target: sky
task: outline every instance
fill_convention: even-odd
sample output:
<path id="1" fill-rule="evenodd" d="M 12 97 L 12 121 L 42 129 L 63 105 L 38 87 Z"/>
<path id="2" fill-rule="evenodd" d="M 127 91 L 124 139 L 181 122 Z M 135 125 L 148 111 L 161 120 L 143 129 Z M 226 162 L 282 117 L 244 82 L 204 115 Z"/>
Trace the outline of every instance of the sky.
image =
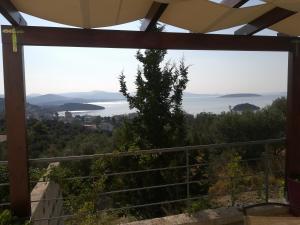
<path id="1" fill-rule="evenodd" d="M 25 67 L 26 89 L 26 94 L 37 94 L 58 93 L 99 90 L 117 92 L 119 89 L 118 77 L 123 70 L 130 90 L 131 92 L 135 90 L 134 82 L 138 66 L 135 56 L 137 50 L 133 49 L 82 48 L 52 47 L 25 47 Z M 195 51 L 169 50 L 165 61 L 177 62 L 184 57 L 186 65 L 189 65 L 189 82 L 187 88 L 188 92 L 207 94 L 254 93 L 283 92 L 287 90 L 287 63 L 288 57 L 287 53 L 273 52 L 258 52 L 204 51 Z M 29 25 L 40 26 L 65 26 L 63 25 L 54 23 L 23 14 Z M 140 25 L 139 21 L 108 28 L 111 29 L 138 30 Z M 0 93 L 4 93 L 3 80 L 2 53 L 0 55 Z M 175 32 L 189 32 L 178 28 L 167 26 L 165 30 Z M 259 33 L 259 35 L 274 35 L 274 32 L 267 30 Z M 4 18 L 0 16 L 0 25 L 9 24 Z M 221 32 L 229 34 L 233 33 L 233 29 L 229 29 Z M 0 51 L 2 47 L 0 44 Z"/>

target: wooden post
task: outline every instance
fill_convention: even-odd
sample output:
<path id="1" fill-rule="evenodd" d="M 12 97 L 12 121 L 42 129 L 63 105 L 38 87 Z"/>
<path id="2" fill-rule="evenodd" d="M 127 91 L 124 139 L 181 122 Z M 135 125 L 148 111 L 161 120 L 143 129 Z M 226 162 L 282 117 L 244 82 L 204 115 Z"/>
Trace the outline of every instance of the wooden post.
<path id="1" fill-rule="evenodd" d="M 293 51 L 289 52 L 288 75 L 288 111 L 287 115 L 288 119 L 287 130 L 287 147 L 286 168 L 286 172 L 287 176 L 297 173 L 298 175 L 300 172 L 300 43 L 295 42 Z"/>
<path id="2" fill-rule="evenodd" d="M 10 40 L 2 38 L 3 46 L 3 63 L 4 77 L 5 99 L 5 109 L 7 132 L 8 160 L 9 177 L 10 187 L 10 196 L 11 208 L 16 216 L 23 217 L 29 217 L 31 213 L 28 167 L 28 156 L 26 138 L 26 113 L 25 109 L 26 103 L 24 77 L 23 52 L 23 46 L 17 42 L 18 31 L 15 29 L 2 29 L 2 37 L 8 34 L 11 36 Z"/>

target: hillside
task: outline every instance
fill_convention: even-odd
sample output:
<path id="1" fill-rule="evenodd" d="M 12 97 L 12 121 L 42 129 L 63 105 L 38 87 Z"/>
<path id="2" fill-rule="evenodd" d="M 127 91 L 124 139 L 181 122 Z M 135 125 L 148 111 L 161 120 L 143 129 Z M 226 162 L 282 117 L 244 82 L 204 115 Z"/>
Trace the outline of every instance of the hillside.
<path id="1" fill-rule="evenodd" d="M 80 98 L 87 99 L 95 101 L 112 101 L 121 100 L 125 100 L 125 99 L 121 93 L 115 92 L 97 91 L 92 91 L 88 92 L 80 92 L 62 93 L 59 95 L 70 98 Z"/>
<path id="2" fill-rule="evenodd" d="M 238 112 L 249 111 L 255 111 L 260 110 L 260 107 L 257 106 L 252 104 L 246 103 L 242 103 L 244 104 L 239 104 L 233 107 L 232 111 Z"/>
<path id="3" fill-rule="evenodd" d="M 67 103 L 59 106 L 47 107 L 47 108 L 52 110 L 53 111 L 72 111 L 89 110 L 101 110 L 105 109 L 104 107 L 96 105 L 90 104 L 72 103 Z"/>
<path id="4" fill-rule="evenodd" d="M 55 112 L 64 111 L 71 111 L 90 110 L 101 110 L 105 109 L 104 107 L 96 105 L 89 104 L 73 103 L 67 103 L 62 105 L 56 106 L 40 106 L 27 103 L 26 106 L 26 113 L 28 117 L 35 118 L 42 118 L 51 119 L 55 113 Z M 5 108 L 4 99 L 0 97 L 0 113 L 4 113 Z"/>
<path id="5" fill-rule="evenodd" d="M 53 117 L 53 114 L 56 112 L 51 109 L 46 108 L 35 105 L 28 103 L 26 103 L 26 113 L 27 117 L 32 118 L 42 118 L 49 119 Z M 0 114 L 4 113 L 5 109 L 5 107 L 4 98 L 0 98 Z"/>
<path id="6" fill-rule="evenodd" d="M 27 97 L 27 102 L 29 102 L 31 104 L 43 106 L 47 106 L 60 105 L 72 102 L 77 103 L 87 103 L 92 101 L 94 101 L 90 99 L 78 98 L 73 98 L 59 95 L 53 94 L 45 94 L 47 95 L 43 95 L 32 97 Z"/>

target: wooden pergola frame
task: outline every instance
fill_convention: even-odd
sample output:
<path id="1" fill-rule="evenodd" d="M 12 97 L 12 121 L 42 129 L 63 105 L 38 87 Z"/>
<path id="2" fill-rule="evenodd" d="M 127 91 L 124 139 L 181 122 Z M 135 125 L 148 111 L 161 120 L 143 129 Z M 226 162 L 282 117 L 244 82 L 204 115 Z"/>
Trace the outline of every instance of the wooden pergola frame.
<path id="1" fill-rule="evenodd" d="M 2 26 L 3 59 L 6 115 L 7 128 L 8 158 L 11 208 L 17 216 L 30 217 L 31 211 L 28 166 L 28 156 L 26 138 L 26 103 L 24 65 L 23 56 L 24 46 L 46 46 L 79 47 L 115 48 L 160 49 L 201 50 L 255 51 L 277 51 L 289 53 L 288 74 L 288 107 L 287 140 L 286 174 L 300 173 L 300 65 L 300 38 L 285 36 L 280 37 L 268 36 L 249 36 L 279 21 L 272 17 L 278 15 L 282 20 L 293 13 L 280 10 L 275 10 L 259 20 L 253 22 L 248 30 L 247 25 L 242 30 L 246 35 L 227 35 L 207 34 L 142 32 L 150 31 L 166 8 L 166 4 L 153 4 L 143 24 L 142 31 L 127 31 L 62 28 L 38 27 L 26 26 L 26 22 L 22 16 L 8 0 L 2 0 L 0 4 L 0 12 L 15 26 Z M 238 8 L 249 0 L 223 0 L 223 3 Z"/>
<path id="2" fill-rule="evenodd" d="M 25 93 L 24 74 L 23 51 L 24 46 L 100 47 L 103 48 L 140 48 L 202 50 L 222 50 L 245 51 L 276 51 L 289 52 L 288 95 L 288 139 L 287 173 L 296 171 L 300 173 L 300 153 L 299 149 L 300 131 L 300 105 L 298 102 L 300 95 L 300 52 L 299 38 L 283 37 L 257 36 L 240 36 L 208 34 L 170 33 L 158 33 L 134 31 L 90 30 L 67 28 L 27 27 L 22 27 L 2 26 L 3 59 L 5 87 L 6 118 L 7 122 L 8 153 L 11 205 L 17 215 L 26 216 L 30 216 L 30 197 L 28 167 L 28 157 L 26 141 Z"/>

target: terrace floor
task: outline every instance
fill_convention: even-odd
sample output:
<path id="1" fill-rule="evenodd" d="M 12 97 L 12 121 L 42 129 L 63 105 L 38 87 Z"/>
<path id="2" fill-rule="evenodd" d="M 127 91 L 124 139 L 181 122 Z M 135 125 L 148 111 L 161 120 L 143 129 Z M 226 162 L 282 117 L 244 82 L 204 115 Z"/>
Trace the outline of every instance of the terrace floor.
<path id="1" fill-rule="evenodd" d="M 121 225 L 213 225 L 244 225 L 244 216 L 242 212 L 239 208 L 234 207 L 230 207 L 226 208 L 210 209 L 201 211 L 192 215 L 186 213 L 182 214 L 147 220 L 128 223 Z M 277 216 L 284 217 L 293 217 L 289 213 L 287 209 L 281 207 L 275 206 L 265 206 L 255 210 L 255 214 L 260 216 L 273 217 Z M 287 219 L 287 223 L 285 224 L 280 223 L 280 225 L 289 225 L 289 219 Z M 262 222 L 260 225 L 264 225 Z M 298 223 L 300 222 L 300 217 Z"/>

